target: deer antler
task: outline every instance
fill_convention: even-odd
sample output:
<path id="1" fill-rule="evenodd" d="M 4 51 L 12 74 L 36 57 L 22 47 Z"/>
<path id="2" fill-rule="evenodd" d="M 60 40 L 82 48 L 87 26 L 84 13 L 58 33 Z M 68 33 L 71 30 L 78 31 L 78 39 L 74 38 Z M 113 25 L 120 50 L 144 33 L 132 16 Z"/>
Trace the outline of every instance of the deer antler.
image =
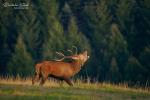
<path id="1" fill-rule="evenodd" d="M 63 57 L 63 58 L 57 60 L 56 58 L 55 61 L 61 61 L 65 59 L 65 55 L 64 54 L 60 52 L 56 52 L 56 54 L 57 54 Z"/>
<path id="2" fill-rule="evenodd" d="M 75 54 L 76 56 L 78 52 L 77 51 L 77 47 L 76 46 L 72 46 L 72 48 L 75 48 Z"/>
<path id="3" fill-rule="evenodd" d="M 55 53 L 59 55 L 63 57 L 60 59 L 55 59 L 55 61 L 61 61 L 65 59 L 66 58 L 72 58 L 72 56 L 66 56 L 62 53 L 61 52 L 57 52 Z"/>
<path id="4" fill-rule="evenodd" d="M 73 51 L 68 49 L 67 51 L 69 51 L 72 55 L 73 53 Z"/>
<path id="5" fill-rule="evenodd" d="M 57 52 L 55 53 L 64 57 L 65 55 L 64 54 L 60 52 Z"/>
<path id="6" fill-rule="evenodd" d="M 61 52 L 57 52 L 55 53 L 59 55 L 63 57 L 60 59 L 55 59 L 55 61 L 61 61 L 65 59 L 65 58 L 69 58 L 73 59 L 77 54 L 77 47 L 76 46 L 72 46 L 72 49 L 75 48 L 75 54 L 73 56 L 73 51 L 68 49 L 67 51 L 71 52 L 72 56 L 66 56 Z"/>
<path id="7" fill-rule="evenodd" d="M 67 51 L 69 51 L 72 55 L 73 53 L 73 51 L 72 51 L 75 47 L 75 55 L 77 55 L 77 47 L 76 46 L 72 46 L 72 50 L 68 49 Z"/>

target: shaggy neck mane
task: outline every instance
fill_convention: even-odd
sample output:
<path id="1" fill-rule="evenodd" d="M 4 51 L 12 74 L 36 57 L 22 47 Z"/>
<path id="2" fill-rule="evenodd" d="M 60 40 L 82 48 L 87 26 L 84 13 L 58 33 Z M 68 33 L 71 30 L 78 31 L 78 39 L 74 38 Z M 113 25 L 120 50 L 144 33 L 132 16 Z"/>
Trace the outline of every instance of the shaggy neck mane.
<path id="1" fill-rule="evenodd" d="M 73 66 L 73 71 L 74 69 L 75 75 L 77 73 L 81 70 L 82 64 L 82 60 L 77 60 L 79 61 L 74 61 L 72 62 Z"/>

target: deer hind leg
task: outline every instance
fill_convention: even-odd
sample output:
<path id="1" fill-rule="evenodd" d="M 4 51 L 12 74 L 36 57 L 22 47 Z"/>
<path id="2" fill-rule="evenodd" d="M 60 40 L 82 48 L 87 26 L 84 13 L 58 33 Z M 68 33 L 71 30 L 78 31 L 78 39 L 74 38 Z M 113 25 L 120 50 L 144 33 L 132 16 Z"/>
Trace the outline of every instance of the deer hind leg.
<path id="1" fill-rule="evenodd" d="M 37 80 L 38 82 L 41 76 L 40 69 L 41 71 L 41 66 L 42 65 L 38 64 L 36 66 L 36 71 L 34 76 L 32 80 L 32 84 L 33 86 L 36 80 L 37 83 Z"/>
<path id="2" fill-rule="evenodd" d="M 42 87 L 48 77 L 48 75 L 43 73 L 41 76 L 40 86 L 41 85 Z"/>
<path id="3" fill-rule="evenodd" d="M 32 79 L 32 84 L 33 86 L 35 82 L 39 81 L 40 75 L 36 73 L 35 73 L 34 77 Z"/>
<path id="4" fill-rule="evenodd" d="M 42 87 L 45 82 L 47 80 L 43 77 L 42 76 L 40 83 L 40 84 Z"/>
<path id="5" fill-rule="evenodd" d="M 65 78 L 64 81 L 71 86 L 73 86 L 73 85 L 70 79 L 69 78 Z"/>

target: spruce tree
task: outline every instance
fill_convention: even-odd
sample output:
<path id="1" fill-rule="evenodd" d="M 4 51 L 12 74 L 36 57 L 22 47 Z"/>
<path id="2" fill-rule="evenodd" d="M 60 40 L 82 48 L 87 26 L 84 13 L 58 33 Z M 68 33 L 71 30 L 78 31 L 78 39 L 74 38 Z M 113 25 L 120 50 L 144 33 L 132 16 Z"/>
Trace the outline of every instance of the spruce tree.
<path id="1" fill-rule="evenodd" d="M 125 80 L 129 82 L 129 85 L 135 85 L 133 84 L 141 85 L 139 84 L 144 83 L 143 79 L 145 79 L 143 75 L 144 69 L 140 62 L 133 56 L 130 56 L 128 60 L 127 64 L 125 68 Z"/>
<path id="2" fill-rule="evenodd" d="M 110 68 L 108 74 L 108 78 L 111 82 L 118 83 L 119 82 L 121 77 L 120 74 L 117 62 L 115 57 L 112 57 L 110 64 Z"/>
<path id="3" fill-rule="evenodd" d="M 150 61 L 149 63 L 150 55 L 150 47 L 145 47 L 145 48 L 141 53 L 139 58 L 139 62 L 142 64 L 143 69 L 144 69 L 142 73 L 144 73 L 144 77 L 143 81 L 145 81 L 145 82 L 150 80 L 150 72 L 149 74 L 150 70 Z M 149 84 L 150 86 L 150 83 L 148 83 Z M 141 69 L 141 71 L 142 71 L 142 70 Z"/>
<path id="4" fill-rule="evenodd" d="M 8 69 L 9 73 L 16 76 L 18 74 L 21 76 L 27 76 L 32 75 L 34 69 L 33 65 L 34 63 L 31 55 L 27 50 L 25 43 L 24 43 L 22 35 L 20 34 L 17 40 L 17 42 L 15 46 L 15 50 L 13 54 L 12 53 L 12 57 L 9 63 L 8 64 Z"/>
<path id="5" fill-rule="evenodd" d="M 68 27 L 68 33 L 66 35 L 66 41 L 65 41 L 68 46 L 69 49 L 70 47 L 74 46 L 78 47 L 79 52 L 85 50 L 85 49 L 90 50 L 90 46 L 88 40 L 87 39 L 82 32 L 79 31 L 76 20 L 74 16 L 73 15 L 70 19 L 70 21 Z"/>
<path id="6" fill-rule="evenodd" d="M 47 13 L 46 20 L 47 18 L 47 23 L 46 21 L 48 29 L 47 36 L 44 41 L 43 44 L 43 59 L 50 59 L 54 58 L 55 54 L 56 51 L 63 50 L 64 48 L 64 41 L 65 39 L 63 35 L 63 28 L 60 22 L 58 15 L 58 4 L 56 0 L 52 0 L 51 4 L 50 5 L 52 6 L 49 6 L 49 11 L 45 12 Z"/>
<path id="7" fill-rule="evenodd" d="M 107 55 L 111 58 L 110 59 L 113 57 L 115 57 L 119 68 L 118 67 L 120 75 L 122 78 L 123 80 L 124 75 L 123 77 L 124 73 L 124 68 L 128 58 L 127 42 L 126 41 L 119 29 L 117 24 L 112 24 L 111 28 L 111 32 L 112 34 L 109 39 L 108 50 L 109 55 Z"/>

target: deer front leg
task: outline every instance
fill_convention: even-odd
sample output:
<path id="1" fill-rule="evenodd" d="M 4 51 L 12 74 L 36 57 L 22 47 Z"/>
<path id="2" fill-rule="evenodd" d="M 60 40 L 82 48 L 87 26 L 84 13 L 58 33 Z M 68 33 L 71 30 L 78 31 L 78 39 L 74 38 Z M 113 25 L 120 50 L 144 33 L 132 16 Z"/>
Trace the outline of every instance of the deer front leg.
<path id="1" fill-rule="evenodd" d="M 73 85 L 70 79 L 68 78 L 64 78 L 64 81 L 71 86 L 73 86 Z"/>

